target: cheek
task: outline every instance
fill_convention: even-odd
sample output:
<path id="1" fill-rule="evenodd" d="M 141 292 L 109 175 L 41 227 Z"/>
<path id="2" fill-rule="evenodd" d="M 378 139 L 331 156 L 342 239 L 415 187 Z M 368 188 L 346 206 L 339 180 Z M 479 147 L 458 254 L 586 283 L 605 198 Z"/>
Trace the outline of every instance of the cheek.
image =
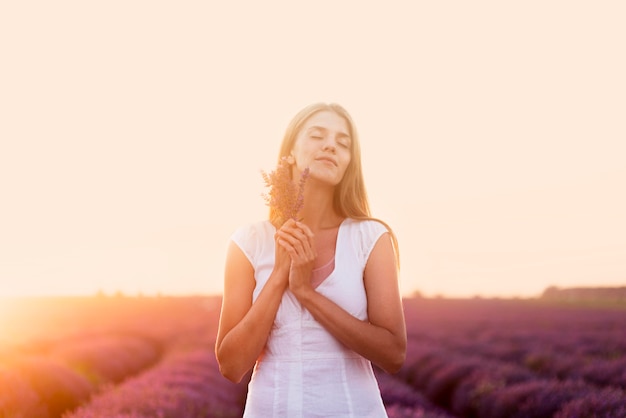
<path id="1" fill-rule="evenodd" d="M 309 155 L 301 153 L 301 154 L 295 156 L 295 166 L 301 171 L 311 166 L 313 161 Z"/>
<path id="2" fill-rule="evenodd" d="M 342 177 L 344 177 L 348 170 L 348 169 L 350 166 L 351 159 L 349 158 L 348 157 L 345 161 L 343 168 Z"/>
<path id="3" fill-rule="evenodd" d="M 344 167 L 346 167 L 346 168 L 350 165 L 352 158 L 351 160 L 351 155 L 350 151 L 346 151 L 345 155 L 342 156 L 342 158 L 344 162 Z"/>
<path id="4" fill-rule="evenodd" d="M 307 142 L 299 138 L 295 143 L 293 147 L 291 152 L 295 157 L 298 160 L 304 163 L 309 161 L 312 157 L 313 152 L 311 148 Z"/>

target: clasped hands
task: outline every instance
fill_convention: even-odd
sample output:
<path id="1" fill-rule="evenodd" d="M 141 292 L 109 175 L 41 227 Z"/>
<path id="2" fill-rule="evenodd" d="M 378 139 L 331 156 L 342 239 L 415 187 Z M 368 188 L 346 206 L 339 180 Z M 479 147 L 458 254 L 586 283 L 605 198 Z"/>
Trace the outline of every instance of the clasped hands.
<path id="1" fill-rule="evenodd" d="M 290 219 L 281 226 L 275 234 L 276 252 L 275 268 L 288 272 L 288 285 L 290 290 L 297 296 L 301 292 L 312 290 L 310 279 L 313 268 L 314 262 L 317 256 L 314 243 L 314 235 L 308 226 L 301 222 Z"/>

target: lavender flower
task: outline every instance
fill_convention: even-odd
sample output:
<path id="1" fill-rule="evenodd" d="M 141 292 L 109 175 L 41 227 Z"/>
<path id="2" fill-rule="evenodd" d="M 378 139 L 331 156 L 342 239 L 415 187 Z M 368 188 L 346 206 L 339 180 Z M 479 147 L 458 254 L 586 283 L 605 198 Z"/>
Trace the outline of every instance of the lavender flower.
<path id="1" fill-rule="evenodd" d="M 309 169 L 307 168 L 303 171 L 297 184 L 291 179 L 291 166 L 287 161 L 286 157 L 282 157 L 276 169 L 269 173 L 261 172 L 265 185 L 269 188 L 269 192 L 262 195 L 267 204 L 270 208 L 270 220 L 277 228 L 281 226 L 289 219 L 296 219 L 298 212 L 302 209 L 304 201 L 304 186 L 309 174 Z"/>

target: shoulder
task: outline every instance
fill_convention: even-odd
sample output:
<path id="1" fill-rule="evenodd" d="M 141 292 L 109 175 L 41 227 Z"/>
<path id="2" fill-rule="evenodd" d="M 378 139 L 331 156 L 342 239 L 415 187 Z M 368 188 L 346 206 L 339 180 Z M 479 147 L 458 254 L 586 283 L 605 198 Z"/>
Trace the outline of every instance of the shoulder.
<path id="1" fill-rule="evenodd" d="M 266 233 L 274 229 L 273 225 L 267 220 L 257 221 L 248 223 L 241 225 L 233 232 L 232 237 L 236 237 L 245 236 L 252 234 Z"/>
<path id="2" fill-rule="evenodd" d="M 237 228 L 231 236 L 231 240 L 246 252 L 251 250 L 267 239 L 268 236 L 273 238 L 275 231 L 275 227 L 267 220 L 262 221 L 258 221 L 245 224 Z"/>
<path id="3" fill-rule="evenodd" d="M 388 232 L 387 226 L 382 222 L 376 219 L 361 219 L 347 218 L 344 223 L 349 231 L 355 232 L 359 234 L 364 237 L 371 237 L 376 239 L 382 235 L 383 233 Z"/>
<path id="4" fill-rule="evenodd" d="M 356 250 L 361 261 L 365 263 L 378 240 L 382 236 L 387 232 L 389 232 L 386 226 L 380 221 L 373 219 L 359 219 L 347 218 L 343 223 L 352 246 Z"/>

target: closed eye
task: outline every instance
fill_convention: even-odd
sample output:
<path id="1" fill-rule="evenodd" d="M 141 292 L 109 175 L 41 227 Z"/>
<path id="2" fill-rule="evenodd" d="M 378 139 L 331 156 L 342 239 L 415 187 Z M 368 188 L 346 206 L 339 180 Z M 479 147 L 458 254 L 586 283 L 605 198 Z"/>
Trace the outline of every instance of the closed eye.
<path id="1" fill-rule="evenodd" d="M 309 128 L 307 132 L 310 138 L 312 139 L 319 140 L 324 138 L 325 130 L 322 128 L 318 126 L 313 126 Z"/>

